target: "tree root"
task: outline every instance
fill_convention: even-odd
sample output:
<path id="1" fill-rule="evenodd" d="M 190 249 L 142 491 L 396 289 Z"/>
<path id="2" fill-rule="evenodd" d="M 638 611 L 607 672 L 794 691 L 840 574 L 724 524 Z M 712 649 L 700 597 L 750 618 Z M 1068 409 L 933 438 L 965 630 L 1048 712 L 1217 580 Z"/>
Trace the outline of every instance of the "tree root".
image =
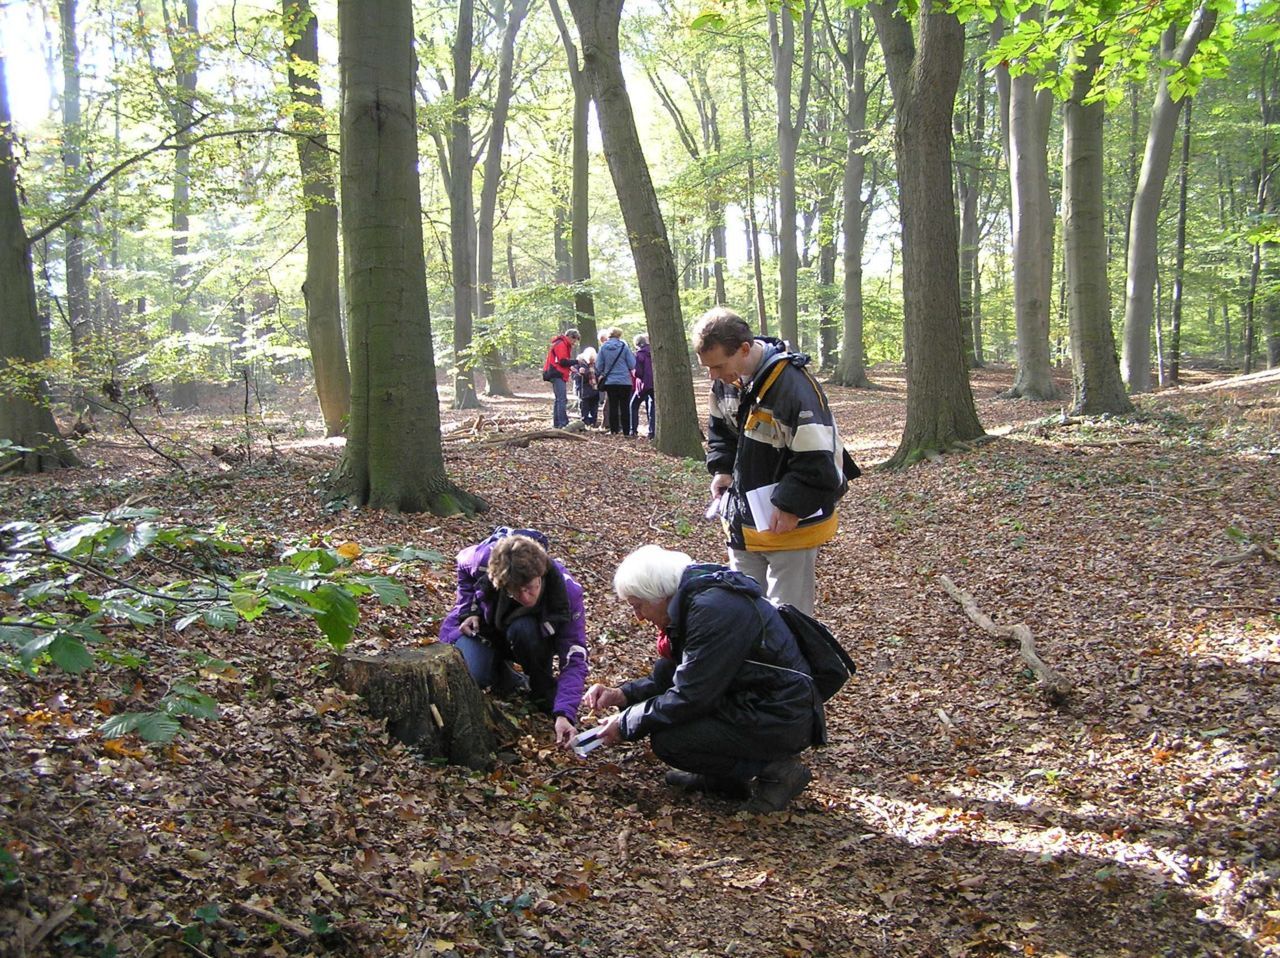
<path id="1" fill-rule="evenodd" d="M 1017 644 L 1020 655 L 1036 676 L 1046 696 L 1055 703 L 1060 703 L 1070 695 L 1072 688 L 1068 680 L 1042 660 L 1037 653 L 1033 636 L 1029 628 L 1025 625 L 1005 626 L 998 625 L 980 609 L 972 595 L 955 585 L 946 575 L 939 577 L 943 588 L 962 608 L 967 616 L 985 632 Z"/>

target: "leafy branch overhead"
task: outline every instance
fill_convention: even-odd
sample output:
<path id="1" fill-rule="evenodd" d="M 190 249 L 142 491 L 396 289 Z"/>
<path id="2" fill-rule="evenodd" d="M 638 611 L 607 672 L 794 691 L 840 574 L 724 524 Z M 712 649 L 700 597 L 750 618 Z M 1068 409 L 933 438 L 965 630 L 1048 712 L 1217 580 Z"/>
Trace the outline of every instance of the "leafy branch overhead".
<path id="1" fill-rule="evenodd" d="M 368 596 L 390 606 L 406 606 L 409 597 L 396 575 L 409 563 L 441 561 L 438 552 L 395 546 L 364 549 L 352 541 L 332 547 L 314 542 L 282 548 L 223 528 L 209 530 L 163 523 L 157 510 L 126 506 L 69 521 L 12 521 L 0 527 L 0 588 L 10 601 L 0 624 L 0 642 L 15 650 L 8 657 L 32 675 L 48 663 L 73 674 L 93 668 L 96 654 L 117 660 L 128 653 L 118 633 L 168 626 L 179 633 L 198 623 L 216 630 L 230 630 L 267 614 L 312 619 L 326 644 L 339 651 L 350 642 L 360 622 L 359 600 Z M 103 725 L 109 735 L 139 729 L 146 738 L 169 739 L 177 730 L 176 716 L 213 717 L 217 710 L 194 687 L 177 684 L 146 721 L 119 716 Z"/>

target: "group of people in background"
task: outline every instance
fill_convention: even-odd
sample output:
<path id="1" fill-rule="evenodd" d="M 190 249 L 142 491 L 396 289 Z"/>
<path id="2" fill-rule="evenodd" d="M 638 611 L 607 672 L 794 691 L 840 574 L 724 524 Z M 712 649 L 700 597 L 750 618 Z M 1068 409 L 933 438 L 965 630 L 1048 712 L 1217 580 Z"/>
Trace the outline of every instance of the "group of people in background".
<path id="1" fill-rule="evenodd" d="M 755 336 L 745 320 L 721 306 L 706 313 L 693 330 L 693 348 L 712 383 L 706 462 L 712 499 L 707 515 L 720 517 L 725 531 L 729 565 L 698 563 L 684 553 L 646 544 L 627 555 L 614 573 L 614 591 L 640 619 L 657 628 L 657 657 L 649 675 L 616 685 L 597 683 L 586 688 L 589 658 L 582 589 L 562 563 L 550 557 L 546 537 L 537 531 L 504 529 L 457 555 L 457 600 L 442 624 L 441 639 L 458 647 L 476 683 L 502 693 L 523 689 L 554 721 L 556 742 L 564 747 L 576 742 L 579 709 L 606 714 L 592 732 L 603 745 L 648 738 L 654 752 L 667 766 L 666 783 L 682 791 L 703 791 L 740 801 L 748 812 L 781 812 L 810 783 L 811 772 L 798 756 L 826 739 L 823 705 L 807 661 L 776 606 L 787 602 L 811 613 L 815 605 L 817 547 L 836 534 L 838 502 L 857 470 L 840 440 L 824 391 L 807 369 L 808 357 L 791 351 L 783 340 Z M 652 370 L 645 336 L 631 350 L 616 327 L 607 331 L 598 349 L 571 356 L 580 335 L 570 329 L 551 343 L 543 373 L 555 390 L 557 421 L 565 419 L 563 399 L 570 376 L 594 381 L 607 397 L 610 431 L 633 435 L 639 406 L 647 407 L 652 435 Z"/>
<path id="2" fill-rule="evenodd" d="M 622 331 L 615 326 L 600 332 L 598 348 L 587 346 L 574 358 L 573 350 L 581 338 L 577 329 L 569 329 L 551 341 L 543 369 L 543 376 L 553 387 L 553 428 L 564 428 L 569 422 L 567 389 L 571 384 L 577 397 L 580 417 L 585 426 L 606 428 L 612 434 L 634 436 L 639 433 L 641 409 L 645 412 L 649 439 L 655 436 L 654 374 L 648 335 L 641 333 L 634 338 L 634 349 L 622 338 Z"/>

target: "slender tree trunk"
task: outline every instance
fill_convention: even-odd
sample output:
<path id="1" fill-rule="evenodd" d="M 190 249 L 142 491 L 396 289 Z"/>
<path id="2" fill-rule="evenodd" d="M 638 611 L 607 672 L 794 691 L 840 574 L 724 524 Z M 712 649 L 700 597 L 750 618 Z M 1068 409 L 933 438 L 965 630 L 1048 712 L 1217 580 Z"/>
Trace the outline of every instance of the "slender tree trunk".
<path id="1" fill-rule="evenodd" d="M 1184 125 L 1179 174 L 1179 199 L 1176 232 L 1175 267 L 1169 350 L 1169 384 L 1175 386 L 1179 384 L 1180 370 L 1181 327 L 1183 305 L 1189 166 L 1192 126 L 1192 101 L 1188 100 L 1184 115 Z"/>
<path id="2" fill-rule="evenodd" d="M 322 98 L 318 83 L 318 24 L 307 0 L 283 0 L 282 10 L 289 60 L 288 80 L 295 109 L 294 121 L 306 135 L 296 137 L 303 188 L 308 269 L 303 287 L 306 308 L 308 336 L 317 393 L 328 437 L 344 434 L 350 410 L 351 382 L 341 318 L 338 222 L 333 163 L 330 156 Z M 307 64 L 305 72 L 296 70 L 294 63 Z"/>
<path id="3" fill-rule="evenodd" d="M 1170 163 L 1173 139 L 1176 133 L 1181 102 L 1173 99 L 1168 88 L 1166 71 L 1161 77 L 1151 118 L 1141 172 L 1129 223 L 1125 317 L 1121 365 L 1124 378 L 1131 392 L 1144 392 L 1150 390 L 1151 330 L 1154 314 L 1154 291 L 1158 243 L 1158 221 L 1161 198 Z M 1167 58 L 1184 67 L 1202 41 L 1213 32 L 1217 18 L 1217 11 L 1205 4 L 1197 9 L 1177 46 Z"/>
<path id="4" fill-rule="evenodd" d="M 188 259 L 190 227 L 190 179 L 191 149 L 188 135 L 182 131 L 177 137 L 178 148 L 175 152 L 171 223 L 172 289 L 175 302 L 171 316 L 170 328 L 175 337 L 184 338 L 190 333 L 192 309 L 191 266 Z M 179 15 L 176 23 L 166 23 L 169 47 L 175 70 L 177 87 L 170 101 L 170 109 L 177 131 L 187 130 L 193 118 L 198 74 L 200 49 L 197 0 L 185 0 L 185 14 Z M 174 404 L 181 409 L 198 405 L 197 383 L 188 377 L 183 377 L 174 383 Z"/>
<path id="5" fill-rule="evenodd" d="M 31 451 L 10 454 L 0 449 L 0 469 L 10 471 L 16 458 L 21 460 L 21 469 L 29 473 L 48 471 L 77 462 L 61 438 L 48 403 L 48 394 L 43 378 L 31 379 L 29 366 L 48 358 L 37 310 L 32 256 L 22 219 L 18 193 L 12 127 L 4 57 L 0 53 L 0 382 L 13 377 L 31 381 L 28 390 L 0 389 L 0 439 Z"/>
<path id="6" fill-rule="evenodd" d="M 1133 411 L 1120 376 L 1111 326 L 1106 272 L 1107 250 L 1103 209 L 1104 185 L 1103 146 L 1104 102 L 1084 103 L 1101 60 L 1101 44 L 1093 44 L 1080 53 L 1072 94 L 1065 106 L 1063 176 L 1064 255 L 1073 364 L 1074 410 L 1080 415 L 1121 414 Z"/>
<path id="7" fill-rule="evenodd" d="M 574 307 L 576 324 L 585 344 L 596 344 L 598 336 L 593 294 L 590 288 L 591 271 L 589 247 L 589 110 L 592 96 L 590 79 L 586 76 L 557 0 L 551 0 L 551 6 L 565 50 L 574 96 L 573 107 L 571 213 L 571 279 L 575 286 Z"/>
<path id="8" fill-rule="evenodd" d="M 352 409 L 343 471 L 351 498 L 358 504 L 394 512 L 473 513 L 486 505 L 449 482 L 444 464 L 423 250 L 414 89 L 413 25 L 410 0 L 339 0 L 339 64 L 342 83 L 341 128 L 342 217 L 352 349 Z"/>
<path id="9" fill-rule="evenodd" d="M 478 316 L 483 324 L 494 315 L 494 227 L 506 124 L 509 111 L 513 82 L 515 40 L 528 9 L 528 0 L 512 0 L 503 36 L 499 66 L 499 76 L 490 127 L 477 229 L 479 303 Z M 491 396 L 513 396 L 506 377 L 505 361 L 497 348 L 489 347 L 484 350 L 482 357 L 486 380 L 486 393 Z"/>
<path id="10" fill-rule="evenodd" d="M 656 447 L 666 454 L 694 458 L 704 456 L 696 415 L 687 339 L 681 312 L 678 277 L 669 239 L 640 141 L 624 79 L 618 39 L 622 0 L 570 0 L 570 8 L 579 30 L 586 72 L 591 79 L 605 152 L 629 238 L 648 327 L 654 364 L 657 419 Z"/>
<path id="11" fill-rule="evenodd" d="M 88 280 L 88 267 L 85 254 L 84 217 L 77 211 L 64 225 L 64 256 L 67 314 L 73 363 L 79 380 L 74 387 L 76 414 L 84 416 L 90 415 L 90 408 L 84 397 L 84 387 L 90 372 L 86 355 L 91 333 L 90 302 Z M 63 76 L 63 141 L 62 160 L 69 193 L 74 194 L 82 190 L 81 149 L 82 145 L 79 48 L 77 34 L 77 0 L 60 0 L 61 37 Z"/>
<path id="12" fill-rule="evenodd" d="M 765 297 L 760 249 L 760 233 L 756 205 L 756 186 L 754 148 L 752 143 L 749 102 L 744 44 L 739 43 L 737 48 L 738 64 L 738 74 L 747 166 L 747 193 L 744 205 L 747 216 L 748 230 L 748 248 L 751 253 L 758 327 L 761 335 L 768 335 L 768 311 Z"/>
<path id="13" fill-rule="evenodd" d="M 779 254 L 779 335 L 797 349 L 799 345 L 798 311 L 797 186 L 795 177 L 799 140 L 804 128 L 812 65 L 812 25 L 815 5 L 809 0 L 803 0 L 802 29 L 803 57 L 798 103 L 793 108 L 792 101 L 795 49 L 795 28 L 789 8 L 768 14 L 770 45 L 773 61 L 777 119 L 779 202 L 778 250 Z"/>
<path id="14" fill-rule="evenodd" d="M 452 268 L 454 318 L 454 409 L 478 408 L 473 363 L 465 355 L 472 345 L 473 325 L 477 295 L 473 237 L 475 226 L 472 174 L 473 168 L 470 116 L 474 19 L 474 0 L 459 0 L 456 34 L 453 50 L 453 100 L 449 139 L 450 201 L 450 256 Z"/>
<path id="15" fill-rule="evenodd" d="M 848 9 L 845 18 L 846 47 L 839 55 L 844 69 L 846 85 L 846 102 L 844 114 L 846 130 L 846 155 L 842 182 L 843 264 L 843 327 L 839 363 L 831 381 L 840 385 L 862 388 L 870 387 L 865 364 L 862 254 L 865 246 L 866 228 L 866 205 L 862 192 L 866 174 L 867 114 L 866 62 L 869 45 L 864 35 L 861 9 Z"/>
<path id="16" fill-rule="evenodd" d="M 975 319 L 973 289 L 980 248 L 978 205 L 980 194 L 982 154 L 981 126 L 983 109 L 982 95 L 984 75 L 979 61 L 974 61 L 975 102 L 968 123 L 964 123 L 965 140 L 963 157 L 958 159 L 955 165 L 957 190 L 960 213 L 959 264 L 962 346 L 969 368 L 979 368 L 980 364 L 974 348 L 973 331 Z M 963 123 L 961 111 L 957 111 L 956 125 Z"/>
<path id="17" fill-rule="evenodd" d="M 964 30 L 957 17 L 932 4 L 920 4 L 915 37 L 911 25 L 898 14 L 896 6 L 875 2 L 869 6 L 883 50 L 895 106 L 895 143 L 903 236 L 904 338 L 907 387 L 907 419 L 901 443 L 887 465 L 904 466 L 984 434 L 976 412 L 961 345 L 960 324 L 958 241 L 950 149 L 952 112 L 963 62 Z"/>

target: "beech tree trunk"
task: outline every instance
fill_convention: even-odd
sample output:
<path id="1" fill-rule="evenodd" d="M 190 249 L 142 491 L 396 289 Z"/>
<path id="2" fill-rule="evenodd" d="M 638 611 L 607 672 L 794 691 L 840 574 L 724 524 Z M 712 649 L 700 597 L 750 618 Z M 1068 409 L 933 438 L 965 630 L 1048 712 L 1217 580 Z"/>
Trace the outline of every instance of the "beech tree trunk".
<path id="1" fill-rule="evenodd" d="M 340 688 L 363 699 L 372 715 L 387 720 L 389 733 L 400 742 L 416 749 L 425 759 L 444 759 L 447 763 L 485 771 L 493 765 L 495 745 L 513 743 L 519 731 L 480 690 L 469 673 L 461 655 L 453 645 L 437 643 L 422 649 L 400 650 L 378 655 L 342 654 L 331 658 L 331 677 Z"/>
<path id="2" fill-rule="evenodd" d="M 339 0 L 339 62 L 342 85 L 341 122 L 342 131 L 341 188 L 352 355 L 352 404 L 348 443 L 342 470 L 354 502 L 395 512 L 472 513 L 486 508 L 484 502 L 458 489 L 448 480 L 444 464 L 422 240 L 416 123 L 413 95 L 412 13 L 410 0 Z"/>
<path id="3" fill-rule="evenodd" d="M 744 44 L 739 43 L 737 48 L 740 95 L 746 156 L 747 184 L 747 193 L 745 201 L 748 228 L 747 245 L 752 260 L 756 311 L 759 332 L 763 335 L 768 335 L 768 310 L 764 292 L 763 273 L 760 251 L 760 233 L 756 205 L 755 157 L 751 134 L 750 115 Z"/>
<path id="4" fill-rule="evenodd" d="M 769 11 L 768 18 L 777 114 L 779 205 L 778 247 L 779 259 L 779 335 L 794 348 L 799 349 L 798 310 L 798 285 L 799 257 L 797 245 L 797 207 L 796 162 L 800 137 L 804 127 L 812 68 L 812 27 L 814 3 L 802 0 L 802 38 L 803 46 L 800 89 L 794 108 L 792 102 L 795 49 L 795 28 L 789 7 L 779 12 Z"/>
<path id="5" fill-rule="evenodd" d="M 309 341 L 317 395 L 328 437 L 344 434 L 350 410 L 351 382 L 341 318 L 339 283 L 338 211 L 336 202 L 333 164 L 329 151 L 322 98 L 315 72 L 318 68 L 318 24 L 308 0 L 283 0 L 283 17 L 289 58 L 288 83 L 295 108 L 294 121 L 305 134 L 296 138 L 303 189 L 307 259 L 307 270 L 303 288 Z M 293 60 L 309 65 L 305 74 L 294 69 Z"/>
<path id="6" fill-rule="evenodd" d="M 1192 101 L 1188 100 L 1185 111 L 1179 175 L 1179 195 L 1175 245 L 1175 267 L 1172 302 L 1169 353 L 1169 368 L 1168 379 L 1170 385 L 1178 385 L 1180 376 L 1181 325 L 1183 311 L 1188 187 L 1192 121 Z"/>
<path id="7" fill-rule="evenodd" d="M 570 0 L 570 7 L 580 35 L 586 73 L 591 79 L 606 157 L 628 233 L 649 333 L 654 364 L 657 425 L 656 448 L 667 454 L 698 459 L 704 456 L 694 400 L 688 345 L 679 296 L 679 278 L 663 218 L 639 138 L 623 73 L 617 37 L 623 0 Z"/>
<path id="8" fill-rule="evenodd" d="M 178 134 L 175 154 L 171 218 L 172 293 L 174 300 L 169 329 L 178 337 L 185 337 L 191 330 L 191 267 L 188 261 L 190 222 L 190 179 L 191 149 L 186 131 L 193 119 L 200 53 L 197 0 L 185 0 L 185 13 L 180 13 L 175 23 L 168 21 L 166 8 L 166 31 L 177 87 L 169 97 L 169 109 Z M 197 383 L 186 375 L 174 383 L 173 402 L 178 408 L 191 408 L 198 404 Z"/>
<path id="9" fill-rule="evenodd" d="M 0 388 L 14 375 L 26 380 L 26 366 L 48 358 L 37 308 L 31 252 L 22 220 L 16 180 L 16 163 L 4 57 L 0 53 Z M 10 471 L 20 458 L 22 470 L 33 474 L 77 463 L 60 436 L 49 405 L 44 379 L 36 379 L 28 390 L 0 389 L 0 438 L 32 451 L 8 454 L 0 452 L 0 470 Z"/>
<path id="10" fill-rule="evenodd" d="M 896 5 L 875 2 L 869 6 L 883 50 L 895 106 L 895 142 L 903 239 L 904 335 L 907 387 L 907 419 L 902 439 L 888 466 L 903 466 L 983 435 L 973 398 L 961 342 L 958 241 L 951 158 L 951 119 L 963 60 L 964 28 L 957 18 L 936 4 L 920 4 L 916 30 L 898 14 Z"/>
<path id="11" fill-rule="evenodd" d="M 469 127 L 474 19 L 474 0 L 459 0 L 456 34 L 453 50 L 453 85 L 452 116 L 449 138 L 450 253 L 453 283 L 454 409 L 477 408 L 480 404 L 475 390 L 474 373 L 471 363 L 462 355 L 472 345 L 473 319 L 477 297 L 473 236 L 475 227 L 472 175 L 473 169 L 471 134 Z"/>
<path id="12" fill-rule="evenodd" d="M 66 317 L 69 329 L 72 358 L 79 379 L 74 388 L 76 413 L 89 416 L 91 409 L 84 397 L 84 389 L 89 377 L 88 358 L 85 354 L 91 335 L 90 301 L 88 283 L 88 266 L 85 253 L 84 215 L 76 210 L 64 225 L 64 257 L 66 292 Z M 83 132 L 81 128 L 80 68 L 77 29 L 77 0 L 60 0 L 63 79 L 62 114 L 63 126 L 63 167 L 70 191 L 78 192 L 82 187 L 81 150 Z"/>
<path id="13" fill-rule="evenodd" d="M 836 49 L 844 70 L 846 86 L 846 102 L 844 116 L 846 131 L 846 155 L 842 181 L 843 267 L 843 325 L 839 362 L 831 381 L 840 385 L 862 388 L 871 386 L 866 370 L 864 339 L 864 307 L 862 291 L 862 258 L 867 230 L 868 203 L 864 202 L 862 190 L 866 176 L 867 114 L 866 61 L 869 45 L 864 35 L 861 10 L 848 9 L 845 18 L 846 47 L 841 51 L 833 35 L 831 44 Z"/>
<path id="14" fill-rule="evenodd" d="M 482 322 L 494 314 L 494 227 L 506 124 L 509 111 L 513 82 L 515 40 L 528 8 L 528 0 L 512 0 L 504 31 L 500 57 L 498 86 L 495 97 L 485 164 L 477 231 L 478 284 L 479 293 L 478 316 Z M 491 396 L 513 396 L 507 381 L 504 359 L 496 348 L 487 348 L 482 355 L 486 381 L 486 393 Z"/>
<path id="15" fill-rule="evenodd" d="M 1036 90 L 1037 77 L 1029 72 L 1012 78 L 1008 85 L 1009 147 L 1008 156 L 1012 202 L 1012 227 L 1017 366 L 1014 383 L 1002 396 L 1047 401 L 1058 397 L 1052 378 L 1049 333 L 1052 287 L 1054 212 L 1048 177 L 1048 138 L 1054 98 L 1049 90 Z M 1019 17 L 1019 22 L 1039 21 L 1044 9 L 1037 7 Z"/>
<path id="16" fill-rule="evenodd" d="M 1073 363 L 1074 411 L 1078 415 L 1122 414 L 1133 411 L 1120 375 L 1110 319 L 1104 210 L 1103 101 L 1084 103 L 1101 60 L 1101 44 L 1094 44 L 1081 51 L 1076 58 L 1081 68 L 1074 78 L 1072 95 L 1065 105 L 1063 163 L 1064 262 Z"/>
<path id="17" fill-rule="evenodd" d="M 1177 129 L 1181 102 L 1173 99 L 1168 88 L 1168 70 L 1161 76 L 1153 109 L 1142 166 L 1129 223 L 1125 315 L 1121 365 L 1123 377 L 1131 392 L 1145 392 L 1151 389 L 1151 328 L 1153 323 L 1158 241 L 1158 221 L 1162 194 L 1170 165 L 1172 145 Z M 1182 66 L 1186 65 L 1202 41 L 1213 32 L 1217 19 L 1217 11 L 1204 3 L 1196 11 L 1176 47 L 1167 58 Z"/>
<path id="18" fill-rule="evenodd" d="M 589 287 L 591 276 L 589 245 L 589 174 L 590 164 L 588 123 L 591 98 L 591 83 L 584 70 L 557 0 L 551 0 L 550 4 L 564 46 L 574 94 L 573 111 L 570 208 L 571 264 L 570 279 L 575 286 L 574 302 L 575 320 L 584 344 L 596 345 L 598 337 L 593 294 Z"/>

